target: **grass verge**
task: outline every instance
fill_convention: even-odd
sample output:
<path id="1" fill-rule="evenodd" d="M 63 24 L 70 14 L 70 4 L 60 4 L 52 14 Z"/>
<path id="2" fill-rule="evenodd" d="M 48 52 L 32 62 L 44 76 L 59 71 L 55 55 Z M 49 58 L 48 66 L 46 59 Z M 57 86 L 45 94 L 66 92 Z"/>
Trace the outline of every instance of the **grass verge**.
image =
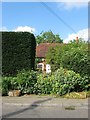
<path id="1" fill-rule="evenodd" d="M 85 91 L 87 92 L 84 91 L 82 92 L 72 92 L 62 96 L 65 98 L 76 99 L 84 99 L 90 97 L 90 91 Z"/>

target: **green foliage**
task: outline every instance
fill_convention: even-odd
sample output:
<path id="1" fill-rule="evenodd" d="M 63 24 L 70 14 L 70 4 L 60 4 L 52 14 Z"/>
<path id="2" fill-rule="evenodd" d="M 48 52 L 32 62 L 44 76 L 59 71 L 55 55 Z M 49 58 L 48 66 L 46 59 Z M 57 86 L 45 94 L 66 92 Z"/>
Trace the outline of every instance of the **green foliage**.
<path id="1" fill-rule="evenodd" d="M 10 80 L 5 77 L 5 78 L 2 79 L 2 95 L 7 95 L 8 93 L 8 91 L 10 88 L 11 87 Z"/>
<path id="2" fill-rule="evenodd" d="M 46 62 L 50 64 L 52 68 L 52 71 L 54 71 L 59 68 L 60 68 L 61 65 L 62 67 L 62 60 L 63 54 L 67 51 L 68 51 L 69 48 L 70 50 L 69 45 L 65 44 L 60 45 L 62 46 L 50 47 L 50 48 L 47 54 L 46 55 Z"/>
<path id="3" fill-rule="evenodd" d="M 64 68 L 70 69 L 76 72 L 77 73 L 81 73 L 79 74 L 83 76 L 88 75 L 89 77 L 90 69 L 90 59 L 88 55 L 88 45 L 84 43 L 80 43 L 77 45 L 73 44 L 69 45 L 72 47 L 67 51 L 65 51 L 61 59 L 63 60 L 61 60 L 61 64 L 62 64 Z"/>
<path id="4" fill-rule="evenodd" d="M 34 85 L 35 85 L 37 81 L 37 77 L 36 72 L 32 70 L 30 71 L 31 70 L 25 71 L 27 70 L 23 70 L 19 72 L 18 71 L 17 77 L 2 77 L 2 95 L 7 95 L 9 90 L 21 90 L 22 94 L 27 93 L 27 94 L 31 94 L 34 93 Z"/>
<path id="5" fill-rule="evenodd" d="M 45 76 L 41 75 L 43 74 L 39 74 L 37 77 L 37 82 L 34 87 L 35 87 L 35 93 L 38 94 L 50 94 L 52 90 L 52 76 L 47 75 Z"/>
<path id="6" fill-rule="evenodd" d="M 59 34 L 55 34 L 57 35 L 53 34 L 53 32 L 52 31 L 48 31 L 46 32 L 41 32 L 41 34 L 37 36 L 36 35 L 36 40 L 38 44 L 40 43 L 47 42 L 51 43 L 55 42 L 58 43 L 62 43 L 64 41 L 60 38 Z"/>
<path id="7" fill-rule="evenodd" d="M 37 78 L 37 82 L 34 87 L 35 89 L 34 93 L 39 94 L 54 94 L 63 95 L 67 93 L 74 92 L 72 91 L 79 92 L 87 90 L 90 90 L 89 81 L 87 77 L 83 77 L 83 78 L 79 75 L 81 74 L 76 74 L 74 71 L 70 70 L 63 69 L 62 66 L 61 68 L 55 71 L 52 75 L 48 75 L 44 76 L 41 74 L 39 74 Z"/>
<path id="8" fill-rule="evenodd" d="M 2 77 L 2 95 L 8 95 L 9 90 L 13 90 L 18 89 L 18 87 L 17 78 L 15 77 Z"/>
<path id="9" fill-rule="evenodd" d="M 82 81 L 80 83 L 81 86 L 84 90 L 89 91 L 90 91 L 90 76 L 89 78 L 86 74 L 86 76 L 82 77 Z"/>
<path id="10" fill-rule="evenodd" d="M 54 77 L 54 82 L 53 80 L 54 84 L 52 84 L 53 86 L 53 91 L 51 92 L 61 95 L 65 95 L 63 94 L 69 93 L 73 91 L 78 92 L 85 90 L 89 90 L 90 89 L 89 84 L 89 79 L 86 77 L 81 77 L 80 74 L 76 74 L 74 71 L 70 70 L 66 70 L 62 68 L 58 69 L 56 72 L 55 70 Z"/>
<path id="11" fill-rule="evenodd" d="M 54 74 L 54 78 L 55 76 L 54 80 L 53 89 L 53 93 L 60 94 L 58 95 L 63 95 L 67 93 L 68 93 L 74 89 L 74 85 L 75 83 L 74 82 L 76 81 L 75 76 L 79 81 L 79 77 L 77 76 L 76 75 L 73 71 L 66 71 L 62 68 L 58 69 Z"/>
<path id="12" fill-rule="evenodd" d="M 65 93 L 75 92 L 90 91 L 90 82 L 87 76 L 81 77 L 81 75 L 74 72 L 75 71 L 65 69 L 61 67 L 59 67 L 61 68 L 57 70 L 52 74 L 44 75 L 32 70 L 27 70 L 29 71 L 23 70 L 19 72 L 18 71 L 17 77 L 3 77 L 2 82 L 2 95 L 7 95 L 9 90 L 15 90 L 19 89 L 23 95 L 24 94 L 53 94 L 62 95 L 60 96 L 67 94 Z"/>
<path id="13" fill-rule="evenodd" d="M 30 72 L 30 70 L 26 71 L 27 70 L 24 70 L 20 71 L 17 75 L 17 82 L 19 85 L 19 90 L 21 90 L 22 94 L 24 93 L 33 94 L 34 92 L 34 86 L 37 81 L 37 75 L 36 71 L 31 70 Z"/>
<path id="14" fill-rule="evenodd" d="M 51 66 L 52 71 L 54 71 L 60 67 L 60 61 L 58 60 L 61 60 L 57 57 L 59 57 L 59 52 L 58 51 L 60 50 L 58 46 L 54 47 L 50 47 L 50 49 L 49 49 L 47 54 L 46 55 L 46 62 L 50 64 Z"/>
<path id="15" fill-rule="evenodd" d="M 11 76 L 15 76 L 16 75 L 18 70 L 26 69 L 26 70 L 30 69 L 34 69 L 35 56 L 35 52 L 36 44 L 35 38 L 33 34 L 26 32 L 2 32 L 2 69 L 3 75 L 9 76 L 13 75 Z"/>
<path id="16" fill-rule="evenodd" d="M 77 73 L 80 73 L 81 76 L 85 76 L 85 75 L 89 76 L 90 70 L 90 58 L 88 54 L 89 53 L 88 48 L 88 44 L 84 42 L 81 42 L 81 41 L 77 43 L 73 42 L 69 43 L 71 44 L 65 44 L 67 45 L 63 44 L 62 46 L 58 47 L 58 46 L 54 48 L 50 48 L 46 56 L 46 62 L 50 64 L 51 64 L 52 68 L 52 71 L 54 71 L 60 67 L 61 66 L 62 66 L 67 69 L 72 70 Z"/>

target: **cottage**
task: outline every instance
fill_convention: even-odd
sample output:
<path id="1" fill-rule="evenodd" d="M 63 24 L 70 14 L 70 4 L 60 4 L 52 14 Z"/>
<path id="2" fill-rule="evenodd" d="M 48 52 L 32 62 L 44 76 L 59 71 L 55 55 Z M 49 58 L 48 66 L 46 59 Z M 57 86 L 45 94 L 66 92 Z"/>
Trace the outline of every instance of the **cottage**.
<path id="1" fill-rule="evenodd" d="M 42 43 L 36 46 L 36 57 L 42 60 L 41 61 L 41 62 L 37 64 L 37 68 L 41 68 L 43 72 L 44 70 L 46 73 L 50 73 L 51 72 L 51 68 L 50 64 L 46 64 L 45 59 L 46 59 L 46 55 L 50 47 L 60 46 L 63 44 L 57 43 Z"/>

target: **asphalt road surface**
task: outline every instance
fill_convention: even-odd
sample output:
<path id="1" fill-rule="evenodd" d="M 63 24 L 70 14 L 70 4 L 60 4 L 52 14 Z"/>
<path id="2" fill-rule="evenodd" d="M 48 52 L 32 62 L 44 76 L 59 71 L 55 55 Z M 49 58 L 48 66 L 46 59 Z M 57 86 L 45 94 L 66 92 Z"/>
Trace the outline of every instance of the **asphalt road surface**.
<path id="1" fill-rule="evenodd" d="M 88 109 L 86 108 L 82 108 L 78 109 L 80 108 L 76 109 L 78 108 L 72 109 L 67 109 L 64 107 L 59 107 L 61 106 L 57 107 L 53 106 L 53 107 L 36 106 L 20 105 L 14 105 L 10 104 L 12 105 L 3 105 L 2 108 L 2 114 L 3 118 L 88 118 Z"/>
<path id="2" fill-rule="evenodd" d="M 88 111 L 89 113 L 88 109 L 90 108 L 89 104 L 89 100 L 87 99 L 71 99 L 61 98 L 57 98 L 49 96 L 35 96 L 30 95 L 30 96 L 13 97 L 2 97 L 2 117 L 5 118 L 88 118 Z"/>

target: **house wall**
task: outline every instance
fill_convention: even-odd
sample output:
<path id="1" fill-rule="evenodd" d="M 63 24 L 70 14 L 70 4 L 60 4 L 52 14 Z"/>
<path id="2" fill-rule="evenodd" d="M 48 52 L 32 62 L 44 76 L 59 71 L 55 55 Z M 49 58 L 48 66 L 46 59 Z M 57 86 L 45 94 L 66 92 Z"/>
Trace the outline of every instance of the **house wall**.
<path id="1" fill-rule="evenodd" d="M 43 72 L 44 68 L 44 64 L 42 63 L 38 63 L 37 66 L 37 68 L 41 69 Z"/>
<path id="2" fill-rule="evenodd" d="M 51 73 L 51 68 L 50 64 L 45 64 L 43 61 L 42 63 L 38 63 L 37 65 L 37 69 L 38 68 L 42 70 L 42 72 Z"/>
<path id="3" fill-rule="evenodd" d="M 51 68 L 50 64 L 46 64 L 46 73 L 51 73 Z"/>

